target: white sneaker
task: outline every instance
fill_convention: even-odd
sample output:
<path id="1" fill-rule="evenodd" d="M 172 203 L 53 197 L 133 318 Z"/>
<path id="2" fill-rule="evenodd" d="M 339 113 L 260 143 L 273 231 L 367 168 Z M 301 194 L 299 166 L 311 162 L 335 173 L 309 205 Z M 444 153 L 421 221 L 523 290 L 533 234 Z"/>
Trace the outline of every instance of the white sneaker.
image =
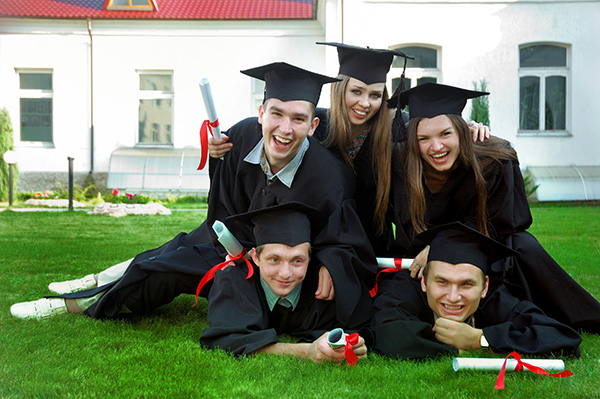
<path id="1" fill-rule="evenodd" d="M 10 311 L 12 316 L 17 318 L 28 319 L 32 318 L 39 319 L 43 319 L 66 313 L 68 312 L 66 305 L 65 300 L 61 298 L 43 298 L 35 301 L 18 303 L 11 306 Z"/>
<path id="2" fill-rule="evenodd" d="M 74 292 L 82 290 L 96 287 L 97 283 L 95 279 L 93 273 L 82 278 L 78 279 L 61 282 L 53 282 L 49 284 L 48 288 L 50 291 L 60 295 Z"/>

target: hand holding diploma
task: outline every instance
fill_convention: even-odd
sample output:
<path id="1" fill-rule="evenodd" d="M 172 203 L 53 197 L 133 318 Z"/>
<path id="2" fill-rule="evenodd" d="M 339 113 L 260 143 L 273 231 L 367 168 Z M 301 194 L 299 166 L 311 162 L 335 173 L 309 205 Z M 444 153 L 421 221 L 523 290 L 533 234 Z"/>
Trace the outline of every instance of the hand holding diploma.
<path id="1" fill-rule="evenodd" d="M 364 343 L 364 339 L 360 337 L 357 333 L 346 335 L 342 328 L 337 328 L 330 331 L 327 336 L 327 342 L 332 349 L 336 350 L 344 348 L 344 354 L 348 364 L 354 366 L 360 357 L 366 357 L 366 347 Z"/>
<path id="2" fill-rule="evenodd" d="M 221 133 L 218 119 L 214 103 L 210 86 L 208 79 L 202 78 L 199 84 L 203 98 L 208 119 L 203 122 L 200 131 L 201 153 L 201 160 L 197 170 L 203 169 L 207 161 L 208 147 L 208 132 L 216 139 L 221 139 Z"/>

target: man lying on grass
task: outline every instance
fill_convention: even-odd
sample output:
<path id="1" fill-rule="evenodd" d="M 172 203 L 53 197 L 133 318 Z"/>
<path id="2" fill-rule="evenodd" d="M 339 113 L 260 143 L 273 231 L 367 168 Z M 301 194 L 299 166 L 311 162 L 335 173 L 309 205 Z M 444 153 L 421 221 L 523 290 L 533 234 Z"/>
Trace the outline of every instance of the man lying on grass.
<path id="1" fill-rule="evenodd" d="M 245 213 L 228 218 L 229 223 L 239 222 L 252 225 L 257 246 L 251 253 L 252 259 L 260 272 L 247 279 L 249 269 L 243 262 L 215 273 L 213 285 L 208 297 L 208 327 L 203 332 L 200 342 L 205 348 L 222 348 L 238 356 L 259 352 L 294 355 L 319 362 L 324 360 L 340 362 L 345 359 L 343 349 L 333 350 L 327 342 L 326 331 L 336 327 L 346 327 L 337 321 L 335 301 L 317 300 L 314 295 L 319 279 L 319 265 L 311 260 L 311 231 L 318 232 L 324 223 L 324 218 L 317 210 L 294 202 Z M 277 336 L 283 332 L 313 343 L 280 343 Z M 358 343 L 352 347 L 358 358 L 366 358 L 367 350 L 363 338 L 359 337 Z"/>
<path id="2" fill-rule="evenodd" d="M 491 288 L 488 266 L 496 260 L 515 255 L 515 251 L 480 233 L 460 223 L 456 222 L 429 229 L 416 237 L 430 246 L 427 264 L 420 282 L 412 278 L 407 270 L 395 272 L 393 276 L 388 275 L 378 283 L 378 293 L 374 300 L 374 315 L 371 322 L 372 340 L 372 349 L 385 355 L 400 358 L 414 358 L 429 357 L 444 353 L 457 353 L 461 351 L 486 347 L 496 352 L 509 352 L 516 351 L 521 354 L 536 355 L 562 352 L 578 356 L 581 339 L 575 330 L 545 315 L 543 311 L 531 302 L 520 300 L 508 293 L 507 289 L 502 283 Z"/>

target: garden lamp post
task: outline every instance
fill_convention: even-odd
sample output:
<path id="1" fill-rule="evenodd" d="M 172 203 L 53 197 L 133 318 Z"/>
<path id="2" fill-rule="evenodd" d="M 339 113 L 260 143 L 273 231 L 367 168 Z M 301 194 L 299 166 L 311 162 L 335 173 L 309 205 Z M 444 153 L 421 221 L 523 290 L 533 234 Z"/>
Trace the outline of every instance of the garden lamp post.
<path id="1" fill-rule="evenodd" d="M 73 211 L 73 163 L 74 157 L 70 156 L 67 156 L 68 160 L 68 186 L 69 194 L 68 205 L 68 209 L 69 211 Z"/>
<path id="2" fill-rule="evenodd" d="M 3 158 L 5 162 L 9 165 L 9 207 L 12 206 L 13 200 L 13 166 L 17 161 L 17 155 L 15 151 L 9 150 L 4 153 Z"/>

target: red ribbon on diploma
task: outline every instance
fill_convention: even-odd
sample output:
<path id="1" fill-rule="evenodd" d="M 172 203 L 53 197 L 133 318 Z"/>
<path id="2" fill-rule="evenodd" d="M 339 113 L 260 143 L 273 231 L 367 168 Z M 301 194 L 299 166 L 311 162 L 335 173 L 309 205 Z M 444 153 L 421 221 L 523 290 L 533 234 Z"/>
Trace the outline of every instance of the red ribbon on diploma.
<path id="1" fill-rule="evenodd" d="M 401 269 L 401 259 L 399 259 L 400 263 L 397 263 L 396 260 L 394 261 L 396 268 L 388 268 L 380 270 L 377 274 L 373 288 L 369 291 L 370 296 L 373 298 L 376 294 L 378 290 L 378 281 L 382 273 L 387 273 L 394 272 Z"/>
<path id="2" fill-rule="evenodd" d="M 516 352 L 511 352 L 506 358 L 502 367 L 499 373 L 495 386 L 495 390 L 504 389 L 504 379 L 506 364 L 510 356 L 514 357 L 517 361 L 517 365 L 514 371 L 517 372 L 523 371 L 523 366 L 527 367 L 531 371 L 537 374 L 546 375 L 553 377 L 559 378 L 563 378 L 568 377 L 574 374 L 568 370 L 564 370 L 563 372 L 555 374 L 550 374 L 542 368 L 521 361 L 521 356 Z"/>
<path id="3" fill-rule="evenodd" d="M 202 124 L 199 134 L 200 135 L 201 151 L 201 160 L 197 170 L 202 170 L 206 163 L 208 156 L 208 134 L 210 131 L 211 137 L 214 137 L 212 130 L 212 128 L 215 128 L 219 126 L 219 122 L 217 118 L 214 122 L 210 122 L 209 120 L 205 120 Z"/>
<path id="4" fill-rule="evenodd" d="M 359 335 L 358 333 L 354 333 L 346 336 L 346 343 L 345 347 L 344 352 L 347 362 L 351 366 L 355 366 L 358 360 L 358 358 L 354 352 L 352 346 L 358 343 Z"/>
<path id="5" fill-rule="evenodd" d="M 207 272 L 198 285 L 196 292 L 196 301 L 192 307 L 196 306 L 198 301 L 198 297 L 202 289 L 209 281 L 213 279 L 216 271 L 224 269 L 230 262 L 235 262 L 236 260 L 243 259 L 246 263 L 248 267 L 248 273 L 246 279 L 251 278 L 254 272 L 252 264 L 244 256 L 247 252 L 244 250 L 231 259 L 218 264 L 213 267 Z"/>

